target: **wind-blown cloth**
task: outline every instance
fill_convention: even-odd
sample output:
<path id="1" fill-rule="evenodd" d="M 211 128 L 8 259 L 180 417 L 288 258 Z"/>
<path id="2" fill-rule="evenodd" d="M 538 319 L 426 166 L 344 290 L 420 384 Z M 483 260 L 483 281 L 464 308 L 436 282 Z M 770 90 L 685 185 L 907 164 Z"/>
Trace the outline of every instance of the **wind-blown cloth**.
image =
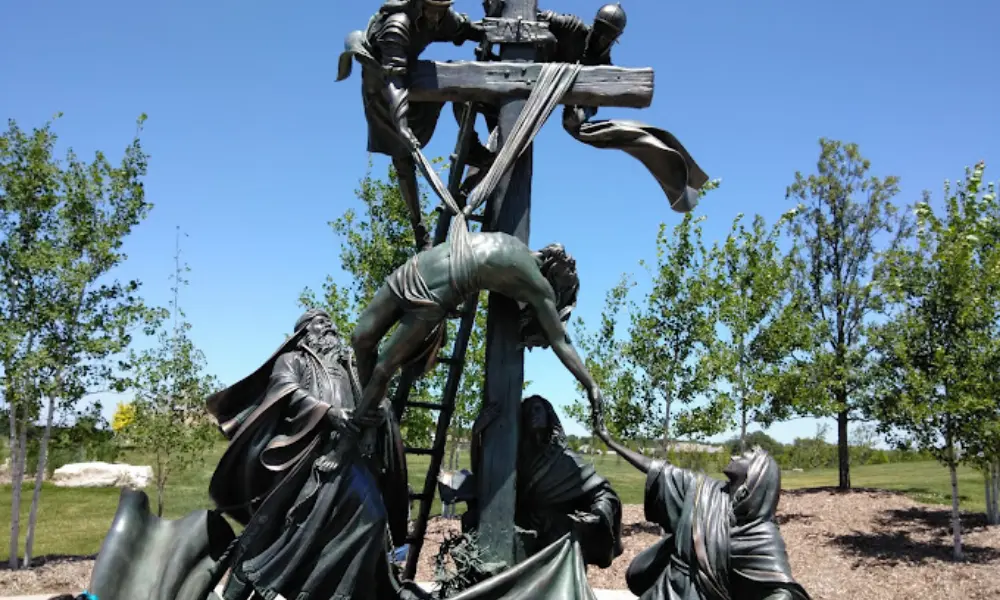
<path id="1" fill-rule="evenodd" d="M 149 511 L 149 497 L 142 491 L 122 489 L 117 510 L 94 565 L 88 590 L 100 600 L 204 600 L 223 576 L 226 568 L 225 556 L 235 537 L 233 530 L 219 512 L 203 510 L 195 511 L 178 520 L 161 519 Z"/>
<path id="2" fill-rule="evenodd" d="M 563 128 L 576 140 L 596 148 L 622 150 L 642 163 L 664 191 L 673 210 L 683 213 L 689 212 L 697 205 L 700 189 L 710 180 L 677 138 L 667 131 L 641 122 L 629 120 L 608 120 L 590 121 L 581 119 L 580 110 L 573 107 L 565 107 L 563 118 Z"/>
<path id="3" fill-rule="evenodd" d="M 568 534 L 537 554 L 509 569 L 474 586 L 449 599 L 454 600 L 596 600 L 596 596 L 588 583 L 579 542 L 572 534 Z"/>
<path id="4" fill-rule="evenodd" d="M 746 485 L 747 497 L 733 504 L 723 482 L 656 460 L 648 471 L 645 495 L 645 515 L 647 520 L 661 526 L 665 533 L 663 538 L 637 556 L 629 566 L 626 576 L 628 588 L 642 600 L 738 600 L 745 598 L 768 600 L 810 600 L 809 594 L 792 577 L 784 543 L 774 519 L 780 493 L 780 471 L 774 460 L 762 453 L 752 462 Z"/>

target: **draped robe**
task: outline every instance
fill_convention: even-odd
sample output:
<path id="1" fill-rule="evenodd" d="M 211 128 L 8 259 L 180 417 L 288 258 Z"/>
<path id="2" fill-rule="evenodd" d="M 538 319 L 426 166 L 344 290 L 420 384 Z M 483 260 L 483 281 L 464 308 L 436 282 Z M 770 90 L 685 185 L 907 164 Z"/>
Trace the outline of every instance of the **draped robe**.
<path id="1" fill-rule="evenodd" d="M 552 431 L 550 438 L 539 444 L 524 428 L 519 445 L 516 477 L 517 489 L 514 521 L 519 528 L 535 532 L 537 537 L 526 544 L 526 551 L 531 555 L 541 552 L 568 535 L 571 543 L 576 545 L 584 563 L 606 568 L 622 553 L 621 536 L 622 505 L 619 497 L 606 479 L 598 474 L 592 465 L 584 461 L 566 445 L 564 430 L 556 412 L 548 400 L 538 400 L 543 402 Z M 472 465 L 479 465 L 482 449 L 479 436 L 474 436 L 471 451 Z M 463 516 L 463 528 L 476 527 L 478 519 L 478 505 Z"/>
<path id="2" fill-rule="evenodd" d="M 647 475 L 644 507 L 647 520 L 663 527 L 664 535 L 658 542 L 638 555 L 629 566 L 626 579 L 629 589 L 643 600 L 809 600 L 809 595 L 792 577 L 784 543 L 774 519 L 780 492 L 780 471 L 768 456 L 766 468 L 752 469 L 747 484 L 749 496 L 733 505 L 724 484 L 718 480 L 658 461 L 654 462 Z"/>
<path id="3" fill-rule="evenodd" d="M 554 440 L 540 448 L 533 440 L 524 439 L 519 454 L 517 475 L 518 489 L 515 516 L 515 523 L 521 528 L 536 531 L 538 535 L 533 552 L 548 546 L 572 530 L 580 543 L 585 564 L 592 564 L 606 569 L 621 552 L 621 525 L 622 511 L 620 499 L 606 479 L 598 474 L 592 465 L 583 461 L 560 440 Z M 585 514 L 584 520 L 578 517 L 576 512 Z"/>
<path id="4" fill-rule="evenodd" d="M 304 334 L 301 330 L 253 375 L 209 399 L 209 408 L 231 440 L 210 484 L 210 494 L 221 509 L 246 526 L 234 554 L 232 575 L 226 589 L 226 598 L 245 598 L 254 589 L 267 600 L 278 596 L 298 600 L 328 599 L 357 600 L 397 597 L 400 591 L 388 563 L 388 525 L 391 516 L 381 494 L 387 483 L 405 481 L 405 464 L 398 460 L 400 446 L 398 428 L 391 416 L 381 431 L 381 455 L 373 459 L 361 456 L 356 445 L 348 451 L 337 447 L 340 434 L 334 433 L 325 413 L 331 407 L 353 409 L 355 398 L 346 370 L 327 363 L 299 343 Z M 385 496 L 398 498 L 398 489 Z"/>

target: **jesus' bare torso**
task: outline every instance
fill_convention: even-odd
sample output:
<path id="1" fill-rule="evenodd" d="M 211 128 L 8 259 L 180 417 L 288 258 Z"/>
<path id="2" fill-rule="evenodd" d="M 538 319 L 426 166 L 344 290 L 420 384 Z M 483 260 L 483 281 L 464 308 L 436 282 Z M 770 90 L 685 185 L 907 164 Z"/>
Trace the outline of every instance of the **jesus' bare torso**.
<path id="1" fill-rule="evenodd" d="M 390 379 L 404 363 L 427 356 L 431 362 L 436 355 L 445 318 L 472 294 L 485 290 L 501 294 L 530 307 L 554 352 L 583 386 L 597 399 L 600 395 L 595 383 L 567 337 L 559 312 L 557 288 L 577 284 L 575 273 L 558 260 L 552 260 L 546 275 L 542 273 L 543 253 L 532 252 L 523 242 L 508 234 L 496 232 L 468 233 L 467 244 L 457 250 L 450 241 L 419 253 L 392 273 L 360 317 L 352 338 L 360 378 L 364 389 L 362 406 L 376 405 L 384 395 Z M 397 322 L 399 326 L 379 352 L 379 342 Z M 572 260 L 562 251 L 565 261 Z"/>

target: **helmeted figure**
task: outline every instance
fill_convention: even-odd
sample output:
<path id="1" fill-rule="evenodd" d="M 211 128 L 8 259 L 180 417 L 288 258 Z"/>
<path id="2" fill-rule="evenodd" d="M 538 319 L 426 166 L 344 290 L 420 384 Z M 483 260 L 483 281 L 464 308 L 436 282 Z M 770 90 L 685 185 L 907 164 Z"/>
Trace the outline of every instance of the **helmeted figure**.
<path id="1" fill-rule="evenodd" d="M 554 38 L 553 42 L 542 48 L 538 62 L 551 62 L 580 63 L 587 66 L 611 64 L 611 49 L 624 31 L 627 20 L 625 12 L 620 4 L 605 4 L 597 12 L 592 25 L 588 25 L 576 15 L 558 13 L 551 10 L 539 11 L 538 20 L 547 23 Z M 475 171 L 462 186 L 466 191 L 472 188 L 487 171 L 496 149 L 488 149 L 481 141 L 477 134 L 471 140 L 468 161 Z M 480 106 L 479 108 L 485 119 L 488 131 L 494 131 L 498 121 L 498 108 L 493 106 Z M 453 104 L 454 115 L 460 123 L 463 108 L 461 104 Z M 597 113 L 595 108 L 587 108 L 586 119 Z M 498 59 L 495 55 L 480 58 Z"/>
<path id="2" fill-rule="evenodd" d="M 355 31 L 347 37 L 345 52 L 340 56 L 337 81 L 343 80 L 351 74 L 352 59 L 357 58 L 362 65 L 362 99 L 368 127 L 368 151 L 390 156 L 399 178 L 401 194 L 409 209 L 418 249 L 430 246 L 430 237 L 420 207 L 415 164 L 412 158 L 412 150 L 426 145 L 433 135 L 443 104 L 424 102 L 411 104 L 408 99 L 408 81 L 410 70 L 421 53 L 433 42 L 452 42 L 457 45 L 482 38 L 482 32 L 466 16 L 451 9 L 452 0 L 389 0 L 370 21 L 365 31 Z"/>
<path id="3" fill-rule="evenodd" d="M 538 20 L 549 24 L 549 29 L 555 38 L 555 45 L 544 50 L 540 61 L 555 62 L 579 63 L 590 66 L 611 64 L 611 48 L 623 33 L 627 22 L 626 14 L 620 4 L 606 4 L 598 10 L 592 24 L 588 25 L 580 18 L 571 14 L 560 14 L 550 10 L 539 12 Z"/>
<path id="4" fill-rule="evenodd" d="M 406 469 L 398 427 L 385 404 L 378 415 L 353 415 L 360 388 L 350 350 L 325 312 L 311 309 L 296 322 L 294 334 L 255 373 L 207 399 L 208 409 L 231 442 L 211 481 L 209 493 L 220 509 L 245 526 L 231 560 L 232 572 L 225 587 L 224 600 L 244 600 L 254 594 L 267 598 L 282 597 L 304 600 L 396 598 L 401 592 L 388 561 L 391 536 L 401 541 L 407 530 Z M 375 456 L 362 456 L 357 446 L 357 424 L 379 427 L 381 444 Z"/>
<path id="5" fill-rule="evenodd" d="M 780 467 L 768 453 L 759 448 L 733 460 L 725 470 L 726 482 L 639 455 L 613 440 L 598 422 L 597 434 L 614 450 L 631 464 L 647 474 L 644 505 L 646 519 L 663 528 L 664 537 L 634 559 L 625 575 L 629 589 L 642 600 L 808 600 L 810 596 L 792 575 L 784 542 L 774 519 L 780 495 Z"/>
<path id="6" fill-rule="evenodd" d="M 597 473 L 592 464 L 585 462 L 568 447 L 565 431 L 552 404 L 542 396 L 534 395 L 523 400 L 521 410 L 521 435 L 518 448 L 515 524 L 523 530 L 534 532 L 536 537 L 525 539 L 528 556 L 538 553 L 571 532 L 580 545 L 584 563 L 606 569 L 622 553 L 621 536 L 622 507 L 620 499 L 608 481 Z M 463 528 L 476 527 L 476 502 L 470 502 L 470 511 L 463 518 Z M 472 464 L 480 464 L 481 446 L 479 436 L 474 436 L 471 445 Z"/>

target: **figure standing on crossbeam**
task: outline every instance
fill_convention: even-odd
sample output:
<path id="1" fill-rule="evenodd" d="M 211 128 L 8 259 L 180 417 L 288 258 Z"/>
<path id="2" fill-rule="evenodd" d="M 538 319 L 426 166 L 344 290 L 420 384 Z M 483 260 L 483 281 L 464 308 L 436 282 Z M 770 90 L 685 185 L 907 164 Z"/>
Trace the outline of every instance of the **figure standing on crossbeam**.
<path id="1" fill-rule="evenodd" d="M 340 56 L 337 82 L 347 78 L 351 74 L 352 59 L 357 58 L 362 65 L 362 93 L 365 115 L 368 125 L 368 151 L 390 156 L 398 176 L 401 194 L 409 210 L 418 250 L 430 247 L 431 239 L 421 211 L 415 166 L 412 157 L 413 150 L 425 146 L 433 136 L 443 103 L 409 103 L 407 86 L 408 70 L 427 46 L 434 42 L 452 42 L 459 46 L 466 41 L 483 39 L 482 30 L 465 15 L 452 9 L 452 0 L 388 0 L 370 21 L 366 30 L 352 32 L 346 40 L 344 53 Z"/>

